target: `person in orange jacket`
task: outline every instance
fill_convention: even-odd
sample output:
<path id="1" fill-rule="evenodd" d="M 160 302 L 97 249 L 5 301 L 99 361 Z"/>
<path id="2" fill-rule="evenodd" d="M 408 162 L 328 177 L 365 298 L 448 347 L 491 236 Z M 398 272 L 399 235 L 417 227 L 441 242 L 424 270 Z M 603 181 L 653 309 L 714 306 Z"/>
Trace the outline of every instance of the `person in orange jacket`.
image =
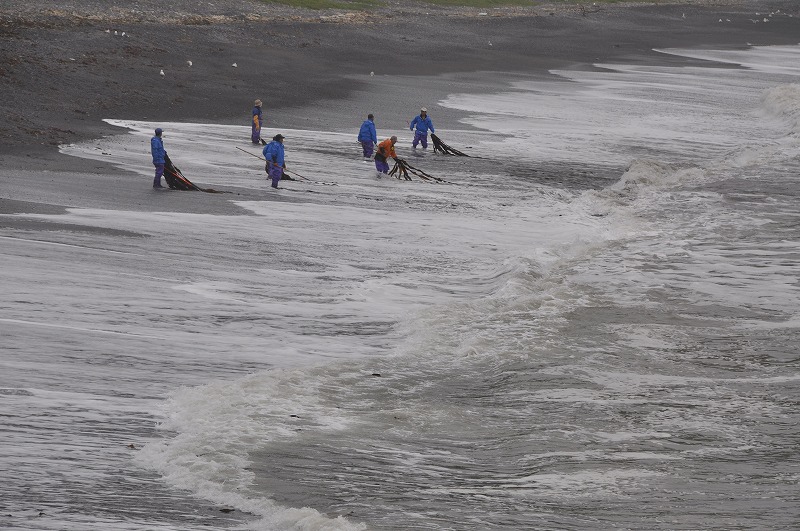
<path id="1" fill-rule="evenodd" d="M 376 153 L 374 159 L 377 172 L 377 178 L 381 178 L 382 174 L 388 174 L 389 166 L 387 162 L 387 158 L 393 158 L 396 162 L 397 158 L 394 146 L 398 140 L 396 136 L 392 136 L 392 137 L 383 141 L 378 144 Z"/>

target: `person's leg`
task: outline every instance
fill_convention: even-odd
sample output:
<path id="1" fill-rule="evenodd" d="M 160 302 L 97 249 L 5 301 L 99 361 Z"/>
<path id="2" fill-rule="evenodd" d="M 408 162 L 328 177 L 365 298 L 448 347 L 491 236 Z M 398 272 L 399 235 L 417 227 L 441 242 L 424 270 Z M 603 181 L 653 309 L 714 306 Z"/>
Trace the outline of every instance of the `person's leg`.
<path id="1" fill-rule="evenodd" d="M 389 168 L 387 161 L 383 160 L 385 161 L 376 161 L 377 177 L 380 178 L 382 174 L 388 174 Z"/>
<path id="2" fill-rule="evenodd" d="M 368 159 L 372 157 L 373 151 L 373 142 L 371 141 L 362 141 L 363 155 L 365 159 Z"/>
<path id="3" fill-rule="evenodd" d="M 278 188 L 278 184 L 281 179 L 283 171 L 281 167 L 276 164 L 270 164 L 269 174 L 272 180 L 271 186 L 274 188 Z"/>
<path id="4" fill-rule="evenodd" d="M 420 134 L 420 139 L 422 146 L 423 149 L 427 149 L 428 144 L 427 139 L 427 134 Z"/>
<path id="5" fill-rule="evenodd" d="M 415 148 L 417 148 L 417 143 L 418 145 L 420 138 L 420 133 L 415 131 L 414 138 L 412 143 L 412 147 Z"/>
<path id="6" fill-rule="evenodd" d="M 165 165 L 162 163 L 158 164 L 154 162 L 155 170 L 155 175 L 153 183 L 153 188 L 162 188 L 161 181 L 161 177 L 163 176 L 164 170 Z"/>

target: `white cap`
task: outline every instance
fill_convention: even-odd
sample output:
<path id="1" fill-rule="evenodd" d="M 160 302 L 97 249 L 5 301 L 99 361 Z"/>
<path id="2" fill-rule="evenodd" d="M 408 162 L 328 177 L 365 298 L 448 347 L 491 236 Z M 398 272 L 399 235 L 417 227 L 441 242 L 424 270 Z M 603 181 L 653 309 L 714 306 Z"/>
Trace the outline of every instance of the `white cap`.
<path id="1" fill-rule="evenodd" d="M 424 107 L 422 107 L 421 110 L 421 112 L 427 112 L 427 109 Z"/>

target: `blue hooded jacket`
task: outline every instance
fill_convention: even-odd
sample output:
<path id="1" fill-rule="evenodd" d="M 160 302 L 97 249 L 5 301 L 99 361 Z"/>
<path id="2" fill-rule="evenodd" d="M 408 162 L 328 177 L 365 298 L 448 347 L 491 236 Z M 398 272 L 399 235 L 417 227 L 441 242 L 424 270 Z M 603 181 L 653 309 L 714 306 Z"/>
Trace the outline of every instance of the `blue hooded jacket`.
<path id="1" fill-rule="evenodd" d="M 358 141 L 364 142 L 371 141 L 374 143 L 377 143 L 377 138 L 376 129 L 373 121 L 368 119 L 363 122 L 360 129 L 358 137 Z"/>
<path id="2" fill-rule="evenodd" d="M 410 124 L 410 129 L 414 130 L 416 125 L 416 132 L 423 134 L 427 134 L 429 129 L 431 133 L 435 133 L 430 116 L 427 116 L 423 119 L 421 115 L 416 116 Z"/>
<path id="3" fill-rule="evenodd" d="M 153 136 L 151 139 L 151 151 L 154 164 L 164 164 L 165 160 L 166 152 L 163 145 L 163 140 L 157 136 Z"/>
<path id="4" fill-rule="evenodd" d="M 284 148 L 283 144 L 274 140 L 267 144 L 262 151 L 263 156 L 267 161 L 271 161 L 279 166 L 284 166 Z"/>

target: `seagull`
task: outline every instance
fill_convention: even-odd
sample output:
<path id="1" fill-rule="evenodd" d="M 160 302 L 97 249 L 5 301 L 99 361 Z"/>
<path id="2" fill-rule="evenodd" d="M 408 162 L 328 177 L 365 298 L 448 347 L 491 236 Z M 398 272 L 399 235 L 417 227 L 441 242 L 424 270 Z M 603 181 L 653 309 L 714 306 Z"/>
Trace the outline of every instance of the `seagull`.
<path id="1" fill-rule="evenodd" d="M 191 67 L 193 63 L 192 62 L 191 60 L 187 60 L 187 63 L 189 67 Z"/>
<path id="2" fill-rule="evenodd" d="M 370 74 L 370 76 L 374 76 L 374 71 L 371 71 Z"/>
<path id="3" fill-rule="evenodd" d="M 164 69 L 161 69 L 159 75 L 163 77 L 165 76 L 165 74 L 163 70 Z"/>
<path id="4" fill-rule="evenodd" d="M 233 63 L 232 66 L 232 67 L 236 67 L 238 66 L 237 63 Z"/>
<path id="5" fill-rule="evenodd" d="M 126 36 L 126 32 L 123 31 L 121 34 L 122 37 L 125 37 Z"/>

